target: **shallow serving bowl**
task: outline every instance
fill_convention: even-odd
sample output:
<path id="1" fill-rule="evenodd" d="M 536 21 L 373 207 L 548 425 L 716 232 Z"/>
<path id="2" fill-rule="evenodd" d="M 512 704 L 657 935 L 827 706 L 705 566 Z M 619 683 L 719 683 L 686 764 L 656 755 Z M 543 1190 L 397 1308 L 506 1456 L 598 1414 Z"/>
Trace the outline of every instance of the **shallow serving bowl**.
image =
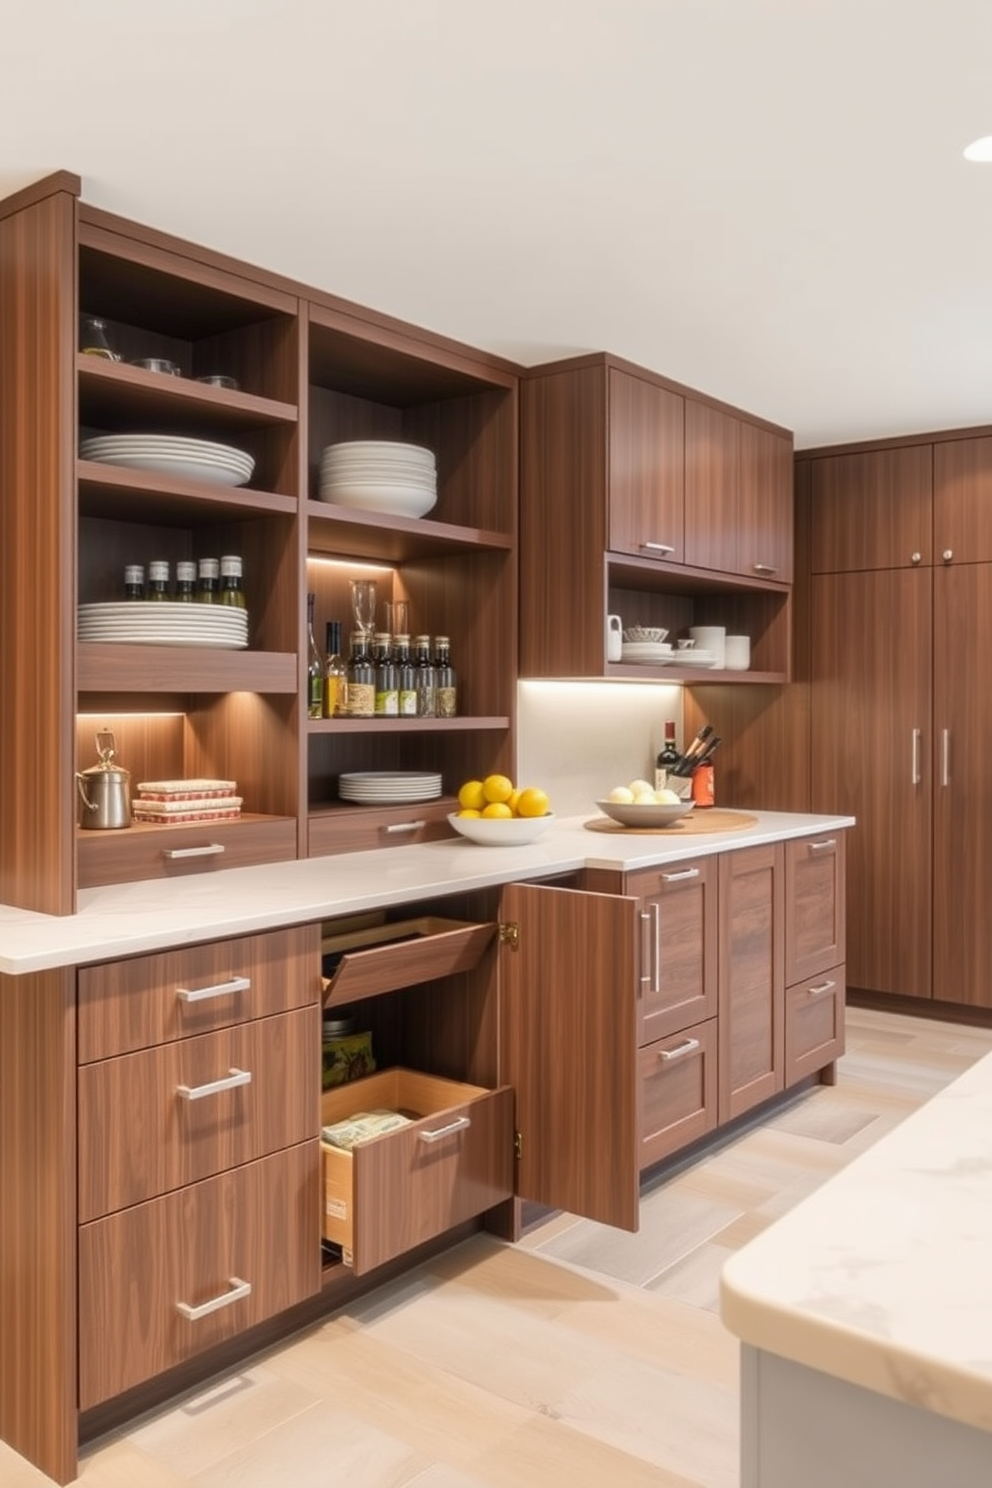
<path id="1" fill-rule="evenodd" d="M 599 799 L 596 804 L 604 813 L 619 824 L 630 827 L 662 829 L 676 824 L 678 820 L 693 810 L 694 802 L 680 802 L 676 804 L 652 804 L 618 803 Z"/>
<path id="2" fill-rule="evenodd" d="M 648 642 L 659 643 L 665 641 L 669 632 L 666 628 L 637 625 L 623 629 L 623 639 L 629 643 Z"/>
<path id="3" fill-rule="evenodd" d="M 463 817 L 451 812 L 448 816 L 448 821 L 455 830 L 471 841 L 481 845 L 522 845 L 535 841 L 555 819 L 553 812 L 541 817 L 497 818 Z"/>

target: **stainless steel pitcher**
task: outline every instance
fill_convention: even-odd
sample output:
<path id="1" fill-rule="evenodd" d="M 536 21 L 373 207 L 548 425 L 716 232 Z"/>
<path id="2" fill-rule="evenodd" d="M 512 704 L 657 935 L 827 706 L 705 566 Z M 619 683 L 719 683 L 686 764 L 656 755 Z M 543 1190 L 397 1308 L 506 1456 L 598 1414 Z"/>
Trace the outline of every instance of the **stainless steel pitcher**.
<path id="1" fill-rule="evenodd" d="M 96 746 L 99 757 L 98 763 L 75 775 L 80 803 L 80 824 L 83 828 L 102 829 L 116 829 L 131 826 L 130 773 L 114 762 L 116 748 L 114 734 L 108 730 L 96 734 Z"/>

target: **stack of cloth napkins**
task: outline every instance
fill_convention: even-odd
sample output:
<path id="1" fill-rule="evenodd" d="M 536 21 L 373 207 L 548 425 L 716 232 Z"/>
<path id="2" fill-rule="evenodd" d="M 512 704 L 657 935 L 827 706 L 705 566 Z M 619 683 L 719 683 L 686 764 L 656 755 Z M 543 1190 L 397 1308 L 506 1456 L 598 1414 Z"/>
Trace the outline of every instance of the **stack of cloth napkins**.
<path id="1" fill-rule="evenodd" d="M 137 793 L 132 803 L 132 815 L 136 821 L 161 824 L 193 823 L 236 818 L 240 815 L 242 799 L 237 793 L 236 781 L 209 779 L 189 779 L 143 782 L 136 787 Z"/>

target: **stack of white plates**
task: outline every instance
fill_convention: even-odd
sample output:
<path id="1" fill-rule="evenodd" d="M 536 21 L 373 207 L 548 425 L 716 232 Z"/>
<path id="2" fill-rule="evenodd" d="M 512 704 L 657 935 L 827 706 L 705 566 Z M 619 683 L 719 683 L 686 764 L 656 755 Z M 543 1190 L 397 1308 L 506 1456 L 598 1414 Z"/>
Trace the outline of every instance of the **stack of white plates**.
<path id="1" fill-rule="evenodd" d="M 351 441 L 331 445 L 324 449 L 320 462 L 319 499 L 343 506 L 408 517 L 421 517 L 435 505 L 437 498 L 437 477 L 435 455 L 430 449 L 408 444 L 383 441 Z"/>
<path id="2" fill-rule="evenodd" d="M 242 649 L 248 646 L 248 612 L 231 607 L 169 602 L 130 601 L 86 604 L 79 606 L 77 613 L 77 633 L 79 641 L 182 646 L 210 646 L 228 649 Z"/>
<path id="3" fill-rule="evenodd" d="M 245 485 L 254 471 L 254 458 L 240 450 L 218 443 L 177 436 L 142 434 L 121 435 L 88 438 L 80 443 L 80 456 L 85 459 L 167 474 L 180 478 L 230 486 Z"/>
<path id="4" fill-rule="evenodd" d="M 621 660 L 628 663 L 657 665 L 669 663 L 673 657 L 673 648 L 669 642 L 628 642 L 624 641 L 621 646 Z"/>
<path id="5" fill-rule="evenodd" d="M 442 794 L 442 778 L 440 774 L 414 772 L 385 771 L 344 773 L 339 776 L 339 794 L 342 800 L 358 804 L 373 805 L 399 804 L 437 799 Z"/>

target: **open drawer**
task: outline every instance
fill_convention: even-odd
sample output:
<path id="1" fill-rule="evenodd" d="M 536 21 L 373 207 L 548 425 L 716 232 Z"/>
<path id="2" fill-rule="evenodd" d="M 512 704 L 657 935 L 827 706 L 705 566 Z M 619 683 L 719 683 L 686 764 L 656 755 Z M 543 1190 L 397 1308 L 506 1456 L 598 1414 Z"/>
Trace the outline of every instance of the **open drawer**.
<path id="1" fill-rule="evenodd" d="M 341 1246 L 344 1260 L 360 1275 L 498 1204 L 513 1194 L 513 1091 L 508 1086 L 493 1090 L 396 1067 L 327 1091 L 321 1099 L 322 1127 L 345 1121 L 359 1113 L 386 1109 L 410 1118 L 410 1123 L 347 1150 L 322 1141 L 323 1203 L 322 1233 L 325 1239 Z"/>
<path id="2" fill-rule="evenodd" d="M 383 916 L 381 922 L 335 933 L 332 926 L 321 942 L 323 964 L 333 957 L 334 970 L 324 977 L 323 1003 L 326 1007 L 343 1004 L 474 969 L 497 931 L 494 923 L 474 923 L 430 916 L 387 922 Z"/>

